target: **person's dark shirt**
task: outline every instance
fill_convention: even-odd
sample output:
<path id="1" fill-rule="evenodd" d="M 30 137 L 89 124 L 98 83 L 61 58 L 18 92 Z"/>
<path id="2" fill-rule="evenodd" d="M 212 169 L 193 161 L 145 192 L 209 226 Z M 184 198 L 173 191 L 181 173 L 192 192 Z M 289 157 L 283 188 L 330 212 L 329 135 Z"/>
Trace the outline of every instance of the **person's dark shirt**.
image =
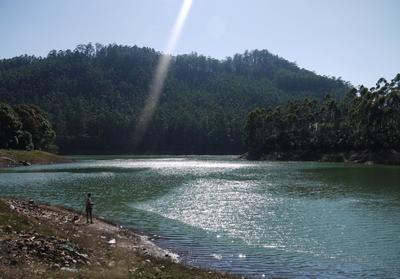
<path id="1" fill-rule="evenodd" d="M 87 210 L 91 210 L 93 208 L 93 204 L 90 197 L 87 197 L 86 202 L 86 208 Z"/>

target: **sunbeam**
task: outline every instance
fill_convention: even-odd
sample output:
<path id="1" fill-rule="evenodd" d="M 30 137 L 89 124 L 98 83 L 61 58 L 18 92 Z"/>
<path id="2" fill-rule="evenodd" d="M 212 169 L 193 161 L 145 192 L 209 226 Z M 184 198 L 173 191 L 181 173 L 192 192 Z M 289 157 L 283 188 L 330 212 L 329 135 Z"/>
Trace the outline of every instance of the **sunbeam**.
<path id="1" fill-rule="evenodd" d="M 147 99 L 145 105 L 135 129 L 135 141 L 138 145 L 142 140 L 145 134 L 159 102 L 159 99 L 161 95 L 164 83 L 166 79 L 172 56 L 171 55 L 175 49 L 185 22 L 192 6 L 193 0 L 184 0 L 182 4 L 181 8 L 170 35 L 163 53 L 160 58 L 159 62 L 156 69 L 155 74 L 149 89 L 149 94 Z"/>

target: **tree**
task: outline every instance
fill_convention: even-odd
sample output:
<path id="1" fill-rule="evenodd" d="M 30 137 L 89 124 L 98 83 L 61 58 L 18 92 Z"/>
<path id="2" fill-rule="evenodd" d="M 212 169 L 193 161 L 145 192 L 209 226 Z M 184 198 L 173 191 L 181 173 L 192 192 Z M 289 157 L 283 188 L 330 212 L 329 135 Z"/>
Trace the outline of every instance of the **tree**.
<path id="1" fill-rule="evenodd" d="M 11 106 L 0 102 L 0 148 L 12 148 L 18 146 L 18 136 L 20 135 L 21 131 L 22 124 L 18 116 Z"/>
<path id="2" fill-rule="evenodd" d="M 30 134 L 32 139 L 33 145 L 35 149 L 44 149 L 48 148 L 53 142 L 55 138 L 55 133 L 50 122 L 47 117 L 46 113 L 38 107 L 34 105 L 17 105 L 15 108 L 16 113 L 18 114 L 25 132 L 24 136 L 27 140 Z"/>
<path id="3" fill-rule="evenodd" d="M 250 113 L 246 121 L 245 140 L 249 153 L 253 158 L 276 151 L 313 151 L 318 150 L 326 152 L 336 152 L 356 150 L 364 150 L 371 151 L 395 149 L 400 151 L 400 76 L 398 75 L 389 83 L 381 77 L 375 87 L 370 89 L 361 86 L 357 89 L 352 89 L 340 103 L 328 96 L 320 103 L 308 100 L 291 102 L 271 110 L 257 109 Z"/>

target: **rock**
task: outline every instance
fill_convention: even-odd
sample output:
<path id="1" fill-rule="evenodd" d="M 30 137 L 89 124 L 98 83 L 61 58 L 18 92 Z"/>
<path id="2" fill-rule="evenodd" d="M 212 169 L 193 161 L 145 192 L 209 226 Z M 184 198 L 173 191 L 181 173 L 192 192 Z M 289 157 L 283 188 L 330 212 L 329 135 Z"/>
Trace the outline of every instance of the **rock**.
<path id="1" fill-rule="evenodd" d="M 110 267 L 110 268 L 115 266 L 115 261 L 111 261 L 108 263 L 108 267 Z"/>
<path id="2" fill-rule="evenodd" d="M 7 164 L 8 166 L 17 165 L 17 161 L 16 161 L 11 158 L 3 156 L 1 156 L 0 159 L 0 161 L 4 161 L 8 163 Z"/>
<path id="3" fill-rule="evenodd" d="M 129 273 L 133 274 L 134 273 L 139 269 L 135 267 L 133 267 L 129 269 Z"/>
<path id="4" fill-rule="evenodd" d="M 74 268 L 66 267 L 62 267 L 61 270 L 64 271 L 71 272 L 75 273 L 78 272 L 78 269 Z"/>
<path id="5" fill-rule="evenodd" d="M 110 240 L 107 242 L 110 244 L 116 244 L 116 239 L 115 238 Z"/>

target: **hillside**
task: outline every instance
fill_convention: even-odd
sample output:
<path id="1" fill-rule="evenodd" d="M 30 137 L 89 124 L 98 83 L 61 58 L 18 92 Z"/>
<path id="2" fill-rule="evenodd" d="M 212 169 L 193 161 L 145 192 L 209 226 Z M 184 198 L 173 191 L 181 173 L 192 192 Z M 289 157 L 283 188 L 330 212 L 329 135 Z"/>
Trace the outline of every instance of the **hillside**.
<path id="1" fill-rule="evenodd" d="M 295 99 L 311 98 L 320 100 L 328 94 L 336 99 L 342 97 L 348 91 L 349 85 L 341 80 L 317 75 L 264 50 L 248 52 L 221 60 L 206 57 L 196 54 L 172 56 L 172 63 L 157 110 L 143 141 L 136 145 L 133 132 L 147 96 L 150 83 L 161 53 L 149 48 L 132 47 L 116 45 L 105 46 L 80 45 L 74 50 L 52 51 L 45 57 L 22 56 L 0 61 L 0 101 L 12 104 L 28 103 L 38 105 L 48 113 L 57 135 L 57 144 L 63 153 L 170 153 L 203 154 L 239 153 L 245 150 L 242 140 L 242 132 L 246 115 L 256 107 L 271 107 Z"/>

